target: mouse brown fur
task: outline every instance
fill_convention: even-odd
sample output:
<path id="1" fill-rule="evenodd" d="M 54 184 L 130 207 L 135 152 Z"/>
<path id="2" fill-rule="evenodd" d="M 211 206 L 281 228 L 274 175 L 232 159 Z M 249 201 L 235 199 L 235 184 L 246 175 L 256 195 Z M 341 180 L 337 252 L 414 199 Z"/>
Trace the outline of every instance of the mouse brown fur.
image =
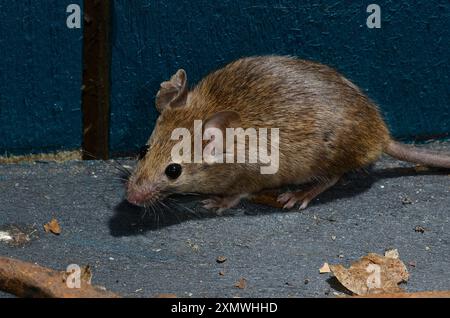
<path id="1" fill-rule="evenodd" d="M 168 81 L 162 83 L 156 99 L 156 106 L 161 113 L 148 143 L 150 149 L 143 156 L 128 183 L 127 198 L 132 203 L 140 205 L 150 204 L 172 193 L 202 193 L 216 196 L 204 202 L 206 208 L 217 208 L 221 211 L 237 204 L 241 198 L 265 189 L 277 188 L 286 185 L 313 182 L 309 191 L 289 192 L 280 195 L 278 199 L 287 209 L 297 204 L 304 209 L 313 198 L 337 182 L 344 173 L 369 165 L 378 159 L 385 152 L 402 160 L 450 168 L 450 157 L 425 151 L 400 144 L 392 140 L 389 131 L 376 106 L 359 88 L 332 68 L 318 63 L 285 56 L 259 56 L 239 59 L 208 75 L 192 90 L 188 90 L 186 73 L 181 69 Z M 200 120 L 222 130 L 233 125 L 244 128 L 279 128 L 280 143 L 279 148 L 279 168 L 276 174 L 260 174 L 258 164 L 196 163 L 181 163 L 182 173 L 175 179 L 168 178 L 165 171 L 171 160 L 171 150 L 177 141 L 170 138 L 174 128 L 186 127 L 193 133 L 193 120 Z"/>

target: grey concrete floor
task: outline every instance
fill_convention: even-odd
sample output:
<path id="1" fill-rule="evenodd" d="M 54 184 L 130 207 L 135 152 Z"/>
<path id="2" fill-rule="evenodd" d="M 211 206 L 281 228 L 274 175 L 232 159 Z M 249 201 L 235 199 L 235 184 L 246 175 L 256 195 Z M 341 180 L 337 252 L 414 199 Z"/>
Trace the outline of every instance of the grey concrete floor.
<path id="1" fill-rule="evenodd" d="M 194 196 L 176 197 L 177 203 L 155 215 L 129 205 L 123 201 L 124 191 L 119 172 L 113 164 L 99 161 L 55 163 L 47 162 L 7 165 L 0 165 L 0 231 L 17 227 L 31 234 L 32 241 L 23 246 L 12 246 L 5 242 L 0 242 L 0 255 L 32 262 L 63 271 L 69 264 L 91 265 L 93 270 L 93 283 L 125 296 L 146 297 L 162 293 L 173 293 L 182 297 L 331 297 L 338 288 L 328 274 L 319 274 L 319 269 L 324 262 L 347 265 L 370 252 L 380 253 L 389 248 L 397 248 L 410 273 L 410 279 L 404 286 L 407 291 L 450 290 L 450 171 L 416 171 L 408 164 L 384 157 L 369 173 L 357 172 L 348 175 L 336 186 L 321 196 L 305 211 L 292 210 L 288 212 L 265 206 L 244 202 L 224 216 L 217 216 L 202 209 L 199 198 Z M 53 217 L 59 219 L 63 232 L 58 236 L 44 232 L 42 226 Z M 425 147 L 450 151 L 450 143 L 429 143 Z M 248 282 L 247 289 L 237 289 L 234 285 L 243 276 Z M 221 264 L 216 262 L 217 256 L 225 256 L 228 260 Z M 415 232 L 416 225 L 425 228 L 425 233 Z"/>

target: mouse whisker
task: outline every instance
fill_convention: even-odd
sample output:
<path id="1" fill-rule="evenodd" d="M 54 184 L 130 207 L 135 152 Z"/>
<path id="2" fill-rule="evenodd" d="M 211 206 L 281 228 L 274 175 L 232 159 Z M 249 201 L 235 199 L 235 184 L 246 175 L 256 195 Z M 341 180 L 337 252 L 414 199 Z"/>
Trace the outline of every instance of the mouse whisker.
<path id="1" fill-rule="evenodd" d="M 169 210 L 171 209 L 164 203 L 160 200 L 156 200 L 158 201 L 154 201 L 156 202 Z"/>
<path id="2" fill-rule="evenodd" d="M 154 205 L 156 210 L 157 210 L 159 216 L 160 214 L 163 220 L 163 224 L 167 224 L 165 216 L 165 208 L 161 205 L 160 200 L 156 200 Z"/>
<path id="3" fill-rule="evenodd" d="M 141 220 L 145 218 L 145 217 L 148 213 L 149 210 L 147 205 L 144 204 L 143 209 L 144 212 L 143 213 L 141 216 Z"/>
<path id="4" fill-rule="evenodd" d="M 105 160 L 104 162 L 108 164 L 112 167 L 114 168 L 125 175 L 126 178 L 130 177 L 132 174 L 132 172 L 127 168 L 122 165 L 118 160 L 114 159 L 109 159 L 111 160 Z"/>
<path id="5" fill-rule="evenodd" d="M 156 227 L 159 228 L 159 215 L 156 211 L 154 206 L 153 203 L 149 203 L 151 204 L 148 206 L 151 210 L 153 214 L 153 220 L 154 224 L 156 221 Z"/>
<path id="6" fill-rule="evenodd" d="M 155 201 L 162 207 L 164 212 L 168 212 L 172 214 L 176 218 L 178 223 L 181 223 L 181 221 L 176 212 L 172 211 L 172 208 L 171 208 L 164 203 L 160 200 Z"/>
<path id="7" fill-rule="evenodd" d="M 122 177 L 118 176 L 120 177 L 115 176 L 114 178 L 113 176 L 113 179 L 118 180 L 124 182 L 128 182 L 129 179 L 127 178 Z"/>
<path id="8" fill-rule="evenodd" d="M 128 177 L 132 175 L 132 172 L 127 168 L 122 165 L 119 161 L 112 159 L 105 161 L 106 163 L 110 164 L 110 165 L 126 175 Z"/>
<path id="9" fill-rule="evenodd" d="M 132 173 L 129 169 L 125 167 L 116 159 L 112 159 L 108 160 L 104 160 L 102 161 L 108 164 L 112 167 L 125 174 L 126 178 L 128 178 Z M 86 154 L 92 158 L 96 160 L 101 160 L 98 158 L 93 154 L 85 150 L 82 150 L 82 152 Z"/>
<path id="10" fill-rule="evenodd" d="M 201 216 L 197 213 L 191 209 L 179 203 L 179 202 L 172 198 L 167 198 L 170 202 L 171 203 L 175 205 L 176 207 L 181 208 L 185 210 L 197 218 L 201 218 Z"/>

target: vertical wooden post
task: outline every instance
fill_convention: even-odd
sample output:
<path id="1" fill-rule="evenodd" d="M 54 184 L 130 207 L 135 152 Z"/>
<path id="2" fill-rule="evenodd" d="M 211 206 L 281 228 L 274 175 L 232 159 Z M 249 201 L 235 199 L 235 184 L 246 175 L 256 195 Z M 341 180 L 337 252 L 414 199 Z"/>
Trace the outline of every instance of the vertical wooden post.
<path id="1" fill-rule="evenodd" d="M 108 159 L 109 153 L 109 121 L 110 115 L 109 111 L 110 97 L 110 61 L 111 57 L 110 40 L 111 12 L 111 0 L 84 0 L 84 18 L 83 41 L 83 86 L 82 101 L 83 123 L 83 159 Z"/>

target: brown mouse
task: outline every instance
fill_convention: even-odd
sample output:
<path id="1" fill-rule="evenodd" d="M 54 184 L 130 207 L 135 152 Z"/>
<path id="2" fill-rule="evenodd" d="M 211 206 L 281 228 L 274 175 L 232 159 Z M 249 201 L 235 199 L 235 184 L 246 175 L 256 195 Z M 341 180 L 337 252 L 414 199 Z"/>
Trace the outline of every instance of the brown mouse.
<path id="1" fill-rule="evenodd" d="M 160 114 L 153 132 L 146 146 L 141 152 L 137 166 L 127 184 L 127 200 L 133 204 L 143 206 L 150 205 L 173 193 L 197 193 L 214 195 L 211 199 L 203 201 L 206 208 L 217 208 L 219 212 L 236 205 L 240 199 L 265 189 L 279 188 L 284 185 L 312 183 L 310 190 L 283 193 L 277 199 L 287 209 L 299 204 L 300 209 L 306 208 L 311 200 L 336 183 L 344 173 L 369 165 L 378 159 L 383 152 L 401 160 L 436 167 L 450 168 L 450 155 L 436 153 L 399 143 L 393 140 L 375 104 L 354 84 L 330 67 L 318 63 L 285 56 L 257 56 L 240 59 L 208 75 L 189 92 L 185 70 L 180 70 L 168 81 L 162 83 L 156 98 L 156 106 Z M 204 127 L 212 127 L 224 131 L 230 127 L 279 128 L 279 168 L 275 174 L 260 174 L 258 163 L 174 163 L 170 152 L 178 141 L 170 139 L 174 128 L 183 127 L 193 132 L 194 120 L 202 120 Z"/>

